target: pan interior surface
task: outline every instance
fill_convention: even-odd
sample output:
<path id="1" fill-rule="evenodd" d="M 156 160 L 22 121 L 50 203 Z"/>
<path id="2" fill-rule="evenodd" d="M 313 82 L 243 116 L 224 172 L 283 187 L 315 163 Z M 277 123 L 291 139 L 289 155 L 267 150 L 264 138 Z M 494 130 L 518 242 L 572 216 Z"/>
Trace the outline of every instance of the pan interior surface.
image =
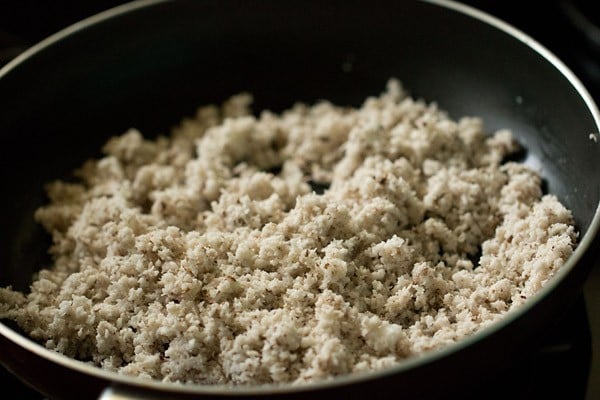
<path id="1" fill-rule="evenodd" d="M 50 240 L 32 218 L 34 210 L 45 202 L 43 184 L 59 178 L 70 179 L 72 170 L 91 157 L 99 156 L 98 150 L 107 139 L 133 126 L 149 136 L 164 134 L 183 117 L 192 115 L 198 105 L 221 102 L 231 95 L 246 90 L 254 95 L 253 110 L 281 111 L 300 101 L 311 103 L 324 98 L 341 105 L 359 106 L 365 97 L 382 92 L 389 77 L 399 78 L 412 96 L 435 102 L 453 117 L 481 116 L 489 133 L 507 127 L 527 150 L 524 161 L 541 172 L 548 192 L 556 194 L 573 213 L 582 239 L 593 223 L 600 197 L 600 167 L 599 146 L 588 137 L 599 130 L 597 118 L 575 86 L 559 69 L 531 47 L 486 22 L 436 4 L 418 1 L 373 3 L 365 13 L 365 2 L 270 1 L 254 3 L 233 0 L 158 2 L 87 25 L 39 49 L 0 74 L 0 154 L 2 179 L 9 191 L 1 200 L 2 244 L 0 251 L 0 285 L 26 290 L 34 272 L 51 264 L 46 252 Z"/>

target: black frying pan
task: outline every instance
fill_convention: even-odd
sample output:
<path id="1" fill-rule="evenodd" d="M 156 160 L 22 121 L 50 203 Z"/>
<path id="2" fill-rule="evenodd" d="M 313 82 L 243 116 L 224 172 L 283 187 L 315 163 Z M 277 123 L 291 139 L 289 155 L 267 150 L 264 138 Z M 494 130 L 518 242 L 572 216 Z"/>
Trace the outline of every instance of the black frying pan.
<path id="1" fill-rule="evenodd" d="M 67 176 L 87 158 L 96 156 L 103 141 L 133 126 L 148 134 L 166 133 L 181 117 L 192 114 L 198 105 L 218 102 L 242 90 L 255 94 L 255 109 L 283 110 L 299 99 L 308 103 L 325 97 L 336 103 L 358 106 L 366 96 L 380 93 L 389 77 L 399 77 L 413 96 L 436 102 L 454 117 L 469 115 L 482 116 L 488 131 L 509 127 L 527 150 L 525 162 L 541 170 L 548 191 L 557 195 L 572 211 L 581 234 L 579 248 L 557 276 L 525 306 L 505 320 L 447 348 L 405 362 L 385 371 L 303 386 L 236 388 L 168 384 L 118 376 L 51 352 L 27 339 L 11 324 L 0 324 L 0 362 L 17 376 L 51 398 L 88 398 L 133 392 L 146 396 L 205 396 L 341 397 L 424 397 L 462 393 L 465 388 L 510 362 L 511 358 L 536 342 L 547 326 L 565 312 L 580 292 L 598 247 L 600 184 L 600 145 L 589 137 L 600 130 L 600 115 L 590 96 L 567 68 L 533 40 L 500 21 L 457 3 L 410 1 L 385 3 L 346 1 L 201 1 L 143 1 L 117 8 L 76 25 L 33 47 L 0 71 L 0 155 L 4 193 L 1 199 L 0 284 L 26 290 L 32 273 L 49 262 L 45 252 L 50 241 L 32 219 L 34 209 L 44 203 L 43 184 Z"/>

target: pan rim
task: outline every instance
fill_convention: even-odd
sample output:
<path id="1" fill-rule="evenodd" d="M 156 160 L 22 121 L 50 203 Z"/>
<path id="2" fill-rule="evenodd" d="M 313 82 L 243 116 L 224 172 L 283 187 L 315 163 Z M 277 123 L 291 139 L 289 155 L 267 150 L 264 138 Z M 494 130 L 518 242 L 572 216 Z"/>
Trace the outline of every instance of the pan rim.
<path id="1" fill-rule="evenodd" d="M 434 362 L 469 347 L 484 338 L 502 329 L 525 314 L 557 287 L 576 266 L 588 250 L 600 231 L 600 204 L 598 204 L 588 229 L 569 259 L 544 287 L 518 308 L 510 312 L 502 319 L 452 344 L 401 361 L 395 365 L 381 370 L 348 374 L 326 380 L 296 384 L 272 384 L 245 386 L 189 384 L 166 382 L 125 375 L 99 368 L 48 349 L 12 329 L 0 321 L 0 334 L 21 347 L 48 361 L 109 382 L 142 389 L 185 394 L 225 394 L 234 396 L 297 393 L 306 391 L 330 389 L 340 386 L 379 379 Z M 600 112 L 592 97 L 581 81 L 558 57 L 537 41 L 522 31 L 502 20 L 476 8 L 453 0 L 418 0 L 454 11 L 478 20 L 515 38 L 539 54 L 564 76 L 584 101 L 595 122 L 596 127 L 600 133 Z M 84 19 L 50 36 L 29 48 L 0 69 L 0 79 L 30 57 L 59 41 L 79 31 L 109 19 L 141 9 L 173 0 L 136 0 L 115 7 Z"/>

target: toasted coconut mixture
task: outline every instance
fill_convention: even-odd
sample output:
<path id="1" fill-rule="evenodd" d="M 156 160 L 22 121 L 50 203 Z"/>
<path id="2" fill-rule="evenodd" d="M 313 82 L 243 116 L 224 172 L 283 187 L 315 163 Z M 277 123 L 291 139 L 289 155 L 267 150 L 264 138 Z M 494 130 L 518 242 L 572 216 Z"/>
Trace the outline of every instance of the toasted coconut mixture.
<path id="1" fill-rule="evenodd" d="M 151 141 L 134 129 L 105 143 L 103 158 L 89 161 L 77 171 L 78 183 L 54 182 L 47 187 L 50 203 L 37 210 L 35 217 L 52 236 L 53 265 L 35 275 L 29 294 L 0 288 L 0 317 L 15 320 L 28 335 L 48 348 L 108 370 L 166 381 L 209 384 L 299 383 L 392 366 L 402 360 L 449 345 L 497 321 L 537 292 L 571 255 L 577 238 L 571 214 L 553 195 L 542 195 L 540 175 L 523 164 L 502 161 L 519 147 L 507 129 L 486 135 L 481 119 L 470 117 L 454 121 L 434 104 L 411 98 L 398 82 L 392 79 L 383 95 L 367 98 L 360 108 L 341 107 L 324 100 L 312 105 L 298 104 L 279 114 L 268 111 L 252 116 L 250 94 L 235 95 L 221 106 L 201 106 L 194 118 L 186 118 L 166 136 Z"/>

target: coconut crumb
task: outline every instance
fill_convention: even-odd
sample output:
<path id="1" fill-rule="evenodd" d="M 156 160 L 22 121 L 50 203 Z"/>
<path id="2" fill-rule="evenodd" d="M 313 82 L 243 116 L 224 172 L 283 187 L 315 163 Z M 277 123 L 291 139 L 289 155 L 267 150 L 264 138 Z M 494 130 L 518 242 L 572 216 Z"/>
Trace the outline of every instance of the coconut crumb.
<path id="1" fill-rule="evenodd" d="M 253 117 L 250 94 L 236 95 L 219 107 L 212 105 L 200 108 L 194 117 L 186 118 L 166 137 L 150 140 L 134 129 L 107 141 L 102 159 L 90 160 L 77 171 L 78 183 L 53 182 L 47 188 L 50 203 L 36 211 L 35 218 L 52 236 L 53 266 L 38 272 L 27 294 L 0 288 L 0 317 L 15 320 L 24 331 L 48 348 L 112 371 L 165 381 L 208 384 L 304 383 L 360 371 L 386 368 L 402 360 L 453 343 L 504 317 L 541 289 L 573 252 L 577 237 L 571 214 L 553 195 L 542 195 L 540 177 L 525 165 L 502 161 L 519 147 L 507 129 L 487 135 L 479 118 L 453 120 L 435 104 L 411 98 L 397 80 L 391 80 L 383 95 L 367 98 L 360 108 L 341 107 L 324 100 L 314 105 L 298 104 L 278 115 L 267 110 Z"/>

